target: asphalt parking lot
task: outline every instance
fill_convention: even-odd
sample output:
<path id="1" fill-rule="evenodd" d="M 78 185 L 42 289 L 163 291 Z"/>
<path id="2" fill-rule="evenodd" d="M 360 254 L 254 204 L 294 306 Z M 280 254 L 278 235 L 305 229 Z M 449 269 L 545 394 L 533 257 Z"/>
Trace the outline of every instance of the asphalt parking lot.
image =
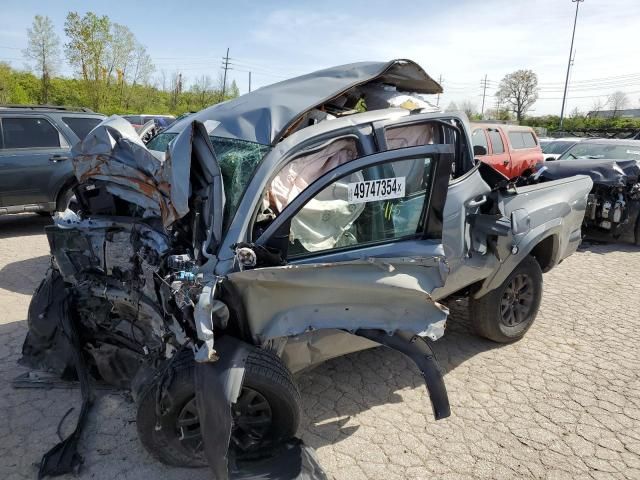
<path id="1" fill-rule="evenodd" d="M 299 378 L 306 413 L 300 434 L 306 443 L 314 447 L 325 470 L 336 479 L 469 478 L 546 478 L 640 479 L 640 247 L 594 245 L 583 249 L 545 276 L 544 299 L 538 319 L 524 340 L 502 347 L 470 335 L 465 304 L 454 304 L 447 334 L 434 345 L 445 372 L 453 416 L 435 423 L 418 369 L 396 352 L 383 349 L 370 350 L 331 361 Z M 48 266 L 48 246 L 41 229 L 49 220 L 33 215 L 0 217 L 0 451 L 0 479 L 34 479 L 41 454 L 56 443 L 58 422 L 71 406 L 77 406 L 61 429 L 68 433 L 80 405 L 79 390 L 13 390 L 9 382 L 25 369 L 16 364 L 24 337 L 29 299 Z M 80 444 L 85 463 L 79 478 L 98 479 L 209 479 L 207 470 L 166 469 L 146 454 L 136 437 L 134 408 L 125 395 L 101 392 Z"/>

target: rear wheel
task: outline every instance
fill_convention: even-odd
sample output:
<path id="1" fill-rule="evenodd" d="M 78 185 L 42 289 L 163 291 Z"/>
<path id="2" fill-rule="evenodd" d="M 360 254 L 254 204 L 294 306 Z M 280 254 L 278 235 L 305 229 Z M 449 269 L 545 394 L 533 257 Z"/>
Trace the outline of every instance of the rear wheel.
<path id="1" fill-rule="evenodd" d="M 261 349 L 254 349 L 247 359 L 243 385 L 237 401 L 232 407 L 233 424 L 230 448 L 235 449 L 238 454 L 249 453 L 269 445 L 292 437 L 298 428 L 300 417 L 300 395 L 287 368 L 275 354 Z M 158 460 L 168 465 L 184 467 L 199 467 L 206 466 L 203 450 L 202 438 L 193 382 L 193 358 L 179 359 L 174 366 L 174 378 L 165 396 L 170 399 L 170 405 L 163 405 L 164 415 L 156 416 L 156 403 L 157 379 L 143 392 L 138 404 L 137 427 L 140 439 L 145 448 Z"/>
<path id="2" fill-rule="evenodd" d="M 480 298 L 470 300 L 472 324 L 477 334 L 494 341 L 502 343 L 512 342 L 521 339 L 533 323 L 537 315 L 541 301 L 543 281 L 541 268 L 537 261 L 529 255 L 521 262 L 499 287 Z"/>

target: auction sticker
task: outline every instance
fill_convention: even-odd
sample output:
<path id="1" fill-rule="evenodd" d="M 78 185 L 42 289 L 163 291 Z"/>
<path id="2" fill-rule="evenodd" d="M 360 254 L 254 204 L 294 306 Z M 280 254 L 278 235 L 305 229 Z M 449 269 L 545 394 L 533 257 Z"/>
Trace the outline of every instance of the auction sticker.
<path id="1" fill-rule="evenodd" d="M 348 203 L 364 203 L 372 201 L 388 200 L 390 199 L 401 198 L 405 196 L 405 177 L 396 177 L 392 178 L 357 182 L 348 184 Z"/>

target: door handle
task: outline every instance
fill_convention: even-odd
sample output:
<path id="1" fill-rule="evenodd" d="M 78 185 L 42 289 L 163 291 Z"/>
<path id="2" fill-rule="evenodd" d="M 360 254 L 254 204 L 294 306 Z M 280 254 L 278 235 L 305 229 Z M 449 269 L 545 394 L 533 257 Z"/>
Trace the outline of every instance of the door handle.
<path id="1" fill-rule="evenodd" d="M 49 159 L 50 162 L 56 163 L 62 161 L 69 160 L 69 158 L 71 157 L 58 154 L 53 154 Z"/>
<path id="2" fill-rule="evenodd" d="M 509 164 L 509 160 L 508 159 L 503 161 L 503 165 L 506 166 Z"/>
<path id="3" fill-rule="evenodd" d="M 471 207 L 471 208 L 479 206 L 485 203 L 486 203 L 487 199 L 486 195 L 483 195 L 480 197 L 470 201 L 467 203 L 467 207 Z"/>

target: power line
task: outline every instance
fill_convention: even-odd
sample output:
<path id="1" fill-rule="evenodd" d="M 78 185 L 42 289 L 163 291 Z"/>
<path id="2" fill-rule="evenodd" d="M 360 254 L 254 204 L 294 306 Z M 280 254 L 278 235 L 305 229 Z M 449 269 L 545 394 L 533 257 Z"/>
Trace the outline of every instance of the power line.
<path id="1" fill-rule="evenodd" d="M 601 94 L 599 95 L 582 96 L 572 97 L 574 99 L 581 99 L 594 98 L 607 96 L 607 94 Z M 558 100 L 564 98 L 562 97 L 540 97 L 536 100 Z M 629 95 L 640 93 L 640 90 L 637 91 L 623 92 Z"/>

